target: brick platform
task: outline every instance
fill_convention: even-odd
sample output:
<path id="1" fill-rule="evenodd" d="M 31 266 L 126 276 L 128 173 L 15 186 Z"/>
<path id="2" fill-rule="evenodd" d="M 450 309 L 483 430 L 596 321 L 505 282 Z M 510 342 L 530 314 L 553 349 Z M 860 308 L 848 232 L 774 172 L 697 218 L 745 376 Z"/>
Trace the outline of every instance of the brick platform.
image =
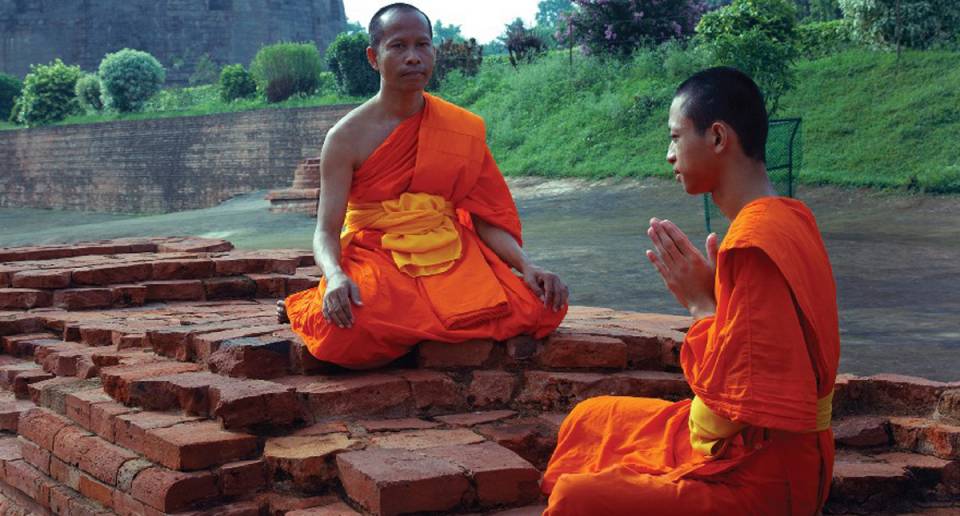
<path id="1" fill-rule="evenodd" d="M 559 424 L 575 403 L 593 396 L 611 394 L 680 399 L 691 395 L 676 364 L 686 318 L 575 306 L 558 332 L 541 341 L 522 336 L 503 342 L 479 340 L 456 344 L 424 342 L 388 368 L 364 373 L 350 372 L 315 360 L 289 328 L 275 323 L 275 299 L 315 284 L 318 270 L 304 251 L 237 252 L 224 241 L 197 239 L 131 239 L 72 246 L 0 249 L 0 346 L 0 507 L 8 514 L 331 514 L 472 513 L 539 514 L 544 503 L 536 484 L 555 445 Z M 834 428 L 839 451 L 828 513 L 929 512 L 958 510 L 960 493 L 960 385 L 892 375 L 863 378 L 842 375 L 837 384 Z"/>

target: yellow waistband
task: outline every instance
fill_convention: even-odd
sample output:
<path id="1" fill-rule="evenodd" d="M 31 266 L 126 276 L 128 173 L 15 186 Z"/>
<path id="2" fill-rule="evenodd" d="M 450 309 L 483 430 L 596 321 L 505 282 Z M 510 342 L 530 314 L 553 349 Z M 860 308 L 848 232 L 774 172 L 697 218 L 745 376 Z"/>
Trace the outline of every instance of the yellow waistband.
<path id="1" fill-rule="evenodd" d="M 451 268 L 463 252 L 459 232 L 455 223 L 455 207 L 441 196 L 424 193 L 405 193 L 396 199 L 372 203 L 349 203 L 341 236 L 341 247 L 345 249 L 357 232 L 366 229 L 383 230 L 381 244 L 384 249 L 390 250 L 395 263 L 401 271 L 413 277 L 424 276 L 442 273 Z"/>
<path id="2" fill-rule="evenodd" d="M 817 412 L 816 429 L 813 431 L 822 431 L 830 428 L 832 417 L 832 408 L 834 393 L 833 389 L 829 394 L 817 400 Z"/>

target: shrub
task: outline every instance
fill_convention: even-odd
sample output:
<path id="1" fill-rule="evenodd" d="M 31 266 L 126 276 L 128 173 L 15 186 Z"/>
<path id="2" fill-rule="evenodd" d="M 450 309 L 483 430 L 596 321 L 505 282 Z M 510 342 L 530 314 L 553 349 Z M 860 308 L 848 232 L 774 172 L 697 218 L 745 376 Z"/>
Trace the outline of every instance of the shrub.
<path id="1" fill-rule="evenodd" d="M 639 48 L 653 46 L 671 39 L 680 38 L 691 35 L 706 6 L 697 0 L 574 0 L 578 8 L 572 16 L 575 38 L 585 46 L 590 52 L 621 57 L 626 57 Z"/>
<path id="2" fill-rule="evenodd" d="M 199 57 L 194 66 L 193 72 L 188 79 L 188 84 L 191 86 L 203 85 L 216 83 L 219 77 L 217 64 L 210 58 L 209 54 L 205 53 Z"/>
<path id="3" fill-rule="evenodd" d="M 77 81 L 75 89 L 76 96 L 81 106 L 87 109 L 100 112 L 103 108 L 101 94 L 101 85 L 98 76 L 94 74 L 86 74 Z"/>
<path id="4" fill-rule="evenodd" d="M 310 95 L 317 89 L 319 75 L 323 67 L 319 52 L 314 43 L 280 43 L 262 47 L 255 56 L 250 66 L 250 72 L 258 88 L 271 103 L 283 101 L 296 94 Z"/>
<path id="5" fill-rule="evenodd" d="M 808 23 L 797 26 L 797 39 L 798 51 L 801 56 L 808 59 L 815 59 L 833 54 L 851 47 L 853 43 L 851 35 L 852 28 L 848 22 L 844 20 L 837 19 L 828 21 Z"/>
<path id="6" fill-rule="evenodd" d="M 457 70 L 463 75 L 471 77 L 476 76 L 479 71 L 483 58 L 483 47 L 477 44 L 476 39 L 472 38 L 468 41 L 461 41 L 445 40 L 437 49 L 437 56 L 433 74 L 428 88 L 434 90 L 438 88 L 450 72 Z"/>
<path id="7" fill-rule="evenodd" d="M 697 34 L 705 48 L 713 55 L 715 64 L 734 66 L 751 76 L 764 93 L 770 114 L 778 109 L 780 97 L 794 85 L 793 65 L 797 57 L 796 23 L 794 6 L 786 0 L 734 0 L 732 4 L 704 15 L 697 26 Z"/>
<path id="8" fill-rule="evenodd" d="M 326 52 L 327 67 L 335 76 L 337 87 L 342 93 L 353 96 L 369 96 L 375 94 L 379 89 L 380 79 L 379 75 L 369 64 L 366 57 L 366 49 L 369 45 L 369 36 L 363 32 L 350 34 L 342 33 L 331 43 Z"/>
<path id="9" fill-rule="evenodd" d="M 17 118 L 17 122 L 31 126 L 46 124 L 61 120 L 80 111 L 80 107 L 75 94 L 76 83 L 82 75 L 80 67 L 65 65 L 59 58 L 47 65 L 32 65 L 30 73 L 25 77 L 22 95 L 18 100 L 19 104 Z"/>
<path id="10" fill-rule="evenodd" d="M 854 38 L 859 42 L 884 48 L 895 47 L 899 41 L 904 47 L 923 49 L 945 44 L 950 45 L 954 43 L 960 29 L 960 3 L 955 0 L 839 0 L 845 18 L 851 22 Z"/>
<path id="11" fill-rule="evenodd" d="M 0 73 L 0 120 L 7 120 L 11 115 L 16 100 L 21 94 L 23 87 L 22 81 L 13 76 Z"/>
<path id="12" fill-rule="evenodd" d="M 227 65 L 221 71 L 219 83 L 219 89 L 221 100 L 228 102 L 243 98 L 250 98 L 256 94 L 257 85 L 252 76 L 241 64 Z"/>
<path id="13" fill-rule="evenodd" d="M 146 101 L 160 90 L 165 78 L 165 71 L 162 65 L 150 54 L 142 51 L 125 48 L 117 52 L 107 54 L 99 65 L 99 74 L 101 82 L 105 107 L 121 112 L 131 112 L 140 110 Z"/>
<path id="14" fill-rule="evenodd" d="M 530 62 L 537 56 L 541 55 L 546 51 L 547 47 L 542 38 L 532 31 L 525 28 L 523 20 L 518 17 L 515 21 L 507 25 L 505 33 L 501 38 L 507 49 L 509 55 L 510 63 L 515 67 L 521 62 Z"/>

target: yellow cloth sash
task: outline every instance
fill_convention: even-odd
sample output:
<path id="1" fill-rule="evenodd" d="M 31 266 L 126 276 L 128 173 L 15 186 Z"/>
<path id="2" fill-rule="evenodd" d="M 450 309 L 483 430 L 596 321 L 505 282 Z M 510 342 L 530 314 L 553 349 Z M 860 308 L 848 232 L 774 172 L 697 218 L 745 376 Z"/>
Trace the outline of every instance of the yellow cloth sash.
<path id="1" fill-rule="evenodd" d="M 454 205 L 441 196 L 424 193 L 403 193 L 398 199 L 369 203 L 349 203 L 341 236 L 341 249 L 346 248 L 358 231 L 368 229 L 384 231 L 381 242 L 383 248 L 391 251 L 394 261 L 400 270 L 412 277 L 435 275 L 449 270 L 462 255 L 462 245 L 459 233 L 454 221 L 456 216 Z"/>
<path id="2" fill-rule="evenodd" d="M 705 455 L 714 455 L 723 440 L 734 435 L 747 426 L 727 419 L 714 413 L 699 397 L 694 397 L 691 405 L 689 419 L 690 441 L 693 449 Z M 817 400 L 817 407 L 816 428 L 809 432 L 818 432 L 830 428 L 832 416 L 832 403 L 834 391 Z"/>

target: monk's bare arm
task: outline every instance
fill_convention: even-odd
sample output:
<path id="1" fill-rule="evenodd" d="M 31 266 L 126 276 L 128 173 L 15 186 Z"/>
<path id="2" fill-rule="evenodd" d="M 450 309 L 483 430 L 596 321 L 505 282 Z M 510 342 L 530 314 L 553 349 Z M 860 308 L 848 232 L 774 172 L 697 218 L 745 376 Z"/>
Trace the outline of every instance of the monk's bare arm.
<path id="1" fill-rule="evenodd" d="M 321 153 L 321 187 L 316 226 L 313 241 L 313 249 L 316 262 L 322 270 L 327 283 L 323 304 L 323 314 L 326 319 L 341 327 L 351 327 L 354 320 L 350 304 L 362 304 L 357 286 L 344 272 L 340 263 L 341 250 L 339 236 L 344 222 L 355 160 L 349 145 L 350 131 L 335 127 L 328 135 Z"/>
<path id="2" fill-rule="evenodd" d="M 569 294 L 568 288 L 558 276 L 535 265 L 531 262 L 522 248 L 510 233 L 499 227 L 488 223 L 481 218 L 474 216 L 473 220 L 476 231 L 481 240 L 505 262 L 523 275 L 525 281 L 546 305 L 557 311 L 567 303 Z"/>

